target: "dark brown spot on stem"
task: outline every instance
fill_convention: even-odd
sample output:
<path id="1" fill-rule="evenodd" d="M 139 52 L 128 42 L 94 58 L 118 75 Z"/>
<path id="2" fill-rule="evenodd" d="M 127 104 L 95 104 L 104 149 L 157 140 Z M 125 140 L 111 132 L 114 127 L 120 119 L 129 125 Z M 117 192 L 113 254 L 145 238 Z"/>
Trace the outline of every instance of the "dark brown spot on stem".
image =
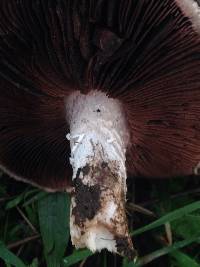
<path id="1" fill-rule="evenodd" d="M 99 185 L 90 186 L 86 185 L 84 185 L 81 179 L 77 177 L 74 181 L 75 191 L 75 200 L 76 206 L 73 208 L 72 213 L 75 217 L 75 224 L 80 225 L 87 219 L 89 220 L 93 219 L 96 214 L 99 210 L 101 206 L 100 203 L 100 194 L 101 194 Z"/>
<path id="2" fill-rule="evenodd" d="M 89 174 L 90 170 L 90 166 L 88 164 L 82 168 L 83 176 L 85 176 Z"/>
<path id="3" fill-rule="evenodd" d="M 101 165 L 102 168 L 104 169 L 108 167 L 108 163 L 104 161 L 103 161 Z"/>

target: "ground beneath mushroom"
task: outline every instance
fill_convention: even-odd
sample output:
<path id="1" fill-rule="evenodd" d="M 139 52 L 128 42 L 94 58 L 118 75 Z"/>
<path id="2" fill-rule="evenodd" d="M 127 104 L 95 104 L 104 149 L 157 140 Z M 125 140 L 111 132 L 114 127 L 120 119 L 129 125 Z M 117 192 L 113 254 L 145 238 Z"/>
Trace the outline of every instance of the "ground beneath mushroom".
<path id="1" fill-rule="evenodd" d="M 186 204 L 199 199 L 200 185 L 200 181 L 199 177 L 189 177 L 185 178 L 171 180 L 153 180 L 139 179 L 135 180 L 128 178 L 128 200 L 127 209 L 129 220 L 130 229 L 132 230 L 145 225 L 153 221 L 155 218 L 149 215 L 134 211 L 129 206 L 130 203 L 135 203 L 153 212 L 159 216 L 166 214 L 171 209 L 175 209 Z M 15 197 L 20 195 L 25 190 L 30 193 L 34 188 L 12 180 L 3 175 L 0 179 L 0 239 L 6 242 L 6 244 L 12 244 L 29 236 L 30 230 L 25 221 L 21 216 L 15 207 L 10 210 L 6 210 L 6 204 L 10 201 L 10 197 Z M 159 231 L 151 231 L 134 238 L 134 244 L 138 251 L 138 254 L 142 256 L 161 248 L 165 245 L 167 245 L 167 239 L 164 230 L 160 229 Z M 17 246 L 12 250 L 15 254 L 19 253 L 19 258 L 26 262 L 30 263 L 34 258 L 38 258 L 39 262 L 38 267 L 45 267 L 42 242 L 40 238 L 29 242 L 24 246 Z M 122 267 L 122 257 L 103 251 L 102 253 L 98 253 L 88 258 L 82 266 L 85 267 L 99 267 L 103 266 L 110 267 Z M 167 255 L 166 257 L 162 257 L 145 266 L 150 267 L 164 267 L 175 266 L 177 265 L 172 265 L 173 259 Z M 200 261 L 199 250 L 199 245 L 194 244 L 181 251 L 191 256 L 190 257 Z M 35 205 L 32 205 L 32 212 L 27 213 L 22 206 L 23 202 L 17 206 L 25 212 L 28 219 L 33 222 L 33 214 L 37 215 L 37 210 Z M 71 244 L 69 244 L 66 250 L 65 256 L 73 254 L 73 248 Z M 174 242 L 181 238 L 172 228 Z M 0 266 L 5 266 L 4 264 L 0 259 Z M 80 262 L 73 266 L 78 267 L 80 266 Z M 15 229 L 19 229 L 19 225 L 21 225 L 22 229 L 13 231 Z M 37 222 L 36 220 L 35 225 L 38 231 Z M 5 197 L 9 195 L 9 200 Z M 94 206 L 99 204 L 94 202 Z"/>

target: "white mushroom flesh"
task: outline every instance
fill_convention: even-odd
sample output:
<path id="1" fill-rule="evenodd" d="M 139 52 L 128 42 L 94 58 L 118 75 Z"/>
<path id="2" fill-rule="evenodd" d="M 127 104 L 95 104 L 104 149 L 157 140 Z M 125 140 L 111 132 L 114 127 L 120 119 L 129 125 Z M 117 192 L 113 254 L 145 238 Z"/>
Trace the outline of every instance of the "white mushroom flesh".
<path id="1" fill-rule="evenodd" d="M 86 247 L 93 251 L 99 251 L 106 248 L 107 250 L 127 256 L 131 258 L 133 253 L 133 247 L 129 233 L 125 210 L 126 194 L 127 189 L 126 184 L 126 176 L 125 155 L 129 140 L 129 133 L 125 117 L 121 103 L 117 100 L 111 98 L 100 92 L 94 91 L 86 95 L 76 92 L 72 94 L 66 99 L 67 121 L 70 122 L 70 131 L 66 138 L 70 140 L 71 152 L 71 156 L 70 160 L 73 170 L 74 193 L 72 197 L 71 206 L 70 225 L 71 239 L 73 244 L 78 248 Z"/>

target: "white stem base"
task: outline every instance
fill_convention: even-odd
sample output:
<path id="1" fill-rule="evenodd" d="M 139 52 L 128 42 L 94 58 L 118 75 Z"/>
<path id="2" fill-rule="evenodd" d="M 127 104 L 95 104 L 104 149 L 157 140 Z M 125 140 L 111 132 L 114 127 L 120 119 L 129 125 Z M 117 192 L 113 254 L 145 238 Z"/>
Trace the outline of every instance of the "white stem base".
<path id="1" fill-rule="evenodd" d="M 73 180 L 75 188 L 75 194 L 72 196 L 71 207 L 70 229 L 72 242 L 76 247 L 87 247 L 93 251 L 99 251 L 105 248 L 112 252 L 127 256 L 131 258 L 133 253 L 133 246 L 128 231 L 127 221 L 125 212 L 126 190 L 126 178 L 125 155 L 129 137 L 122 109 L 119 102 L 110 98 L 98 92 L 87 95 L 83 95 L 76 93 L 70 96 L 66 102 L 68 119 L 70 122 L 70 134 L 66 136 L 70 139 L 71 149 L 71 162 L 73 169 Z"/>

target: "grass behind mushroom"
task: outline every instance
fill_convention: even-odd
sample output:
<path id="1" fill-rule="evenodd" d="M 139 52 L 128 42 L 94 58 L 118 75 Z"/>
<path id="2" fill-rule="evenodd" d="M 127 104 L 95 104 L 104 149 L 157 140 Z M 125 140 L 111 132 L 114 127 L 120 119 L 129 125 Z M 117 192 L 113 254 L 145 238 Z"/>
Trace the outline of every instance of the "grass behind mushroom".
<path id="1" fill-rule="evenodd" d="M 130 231 L 135 234 L 134 238 L 138 254 L 138 260 L 139 266 L 156 266 L 169 267 L 199 266 L 200 262 L 199 246 L 200 229 L 199 231 L 200 215 L 200 205 L 187 206 L 199 200 L 200 192 L 200 186 L 199 177 L 188 177 L 164 181 L 136 179 L 134 183 L 132 179 L 128 179 L 129 190 L 128 195 L 128 202 L 126 208 L 129 220 Z M 44 199 L 49 197 L 45 193 L 22 183 L 14 182 L 3 174 L 1 175 L 0 198 L 0 241 L 0 267 L 8 267 L 11 262 L 15 266 L 23 266 L 21 262 L 26 266 L 43 267 L 47 266 L 56 267 L 60 266 L 91 267 L 95 265 L 97 267 L 106 266 L 118 267 L 138 266 L 119 256 L 115 256 L 105 251 L 92 255 L 88 250 L 81 250 L 75 251 L 68 239 L 66 228 L 67 221 L 63 222 L 63 213 L 58 211 L 56 221 L 51 212 L 55 213 L 56 203 L 62 205 L 57 195 L 51 195 L 52 208 L 47 210 L 48 198 L 44 204 Z M 157 226 L 148 231 L 143 228 L 151 225 L 154 221 L 158 222 Z M 46 237 L 45 230 L 41 224 L 45 222 L 50 231 Z M 131 192 L 137 186 L 135 198 L 133 200 Z M 58 236 L 60 241 L 52 245 L 52 235 L 55 241 Z M 13 254 L 9 254 L 7 250 L 3 250 L 4 245 Z M 137 229 L 141 229 L 141 233 L 136 235 Z M 67 247 L 65 244 L 62 240 L 67 241 Z M 165 219 L 160 224 L 161 218 Z M 62 193 L 60 199 L 64 199 Z"/>

